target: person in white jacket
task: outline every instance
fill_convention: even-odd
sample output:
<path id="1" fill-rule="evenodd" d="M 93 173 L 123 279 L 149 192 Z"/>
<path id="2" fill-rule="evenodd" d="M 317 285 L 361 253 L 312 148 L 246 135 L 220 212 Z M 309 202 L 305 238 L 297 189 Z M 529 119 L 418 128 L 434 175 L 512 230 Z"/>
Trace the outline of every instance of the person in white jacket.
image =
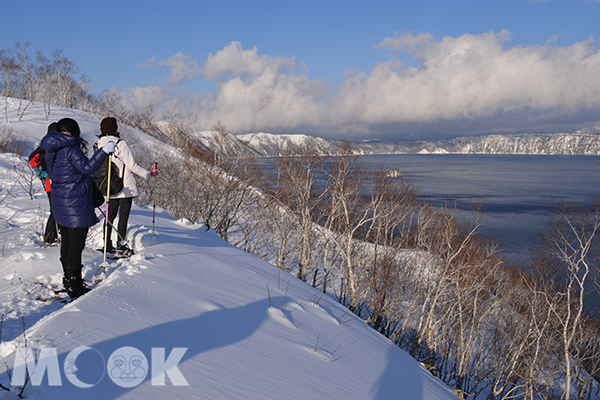
<path id="1" fill-rule="evenodd" d="M 133 173 L 147 180 L 151 176 L 156 176 L 157 170 L 149 171 L 140 166 L 136 163 L 130 150 L 126 142 L 121 139 L 118 131 L 117 120 L 112 117 L 107 117 L 102 120 L 100 126 L 101 133 L 98 137 L 98 148 L 102 147 L 109 142 L 113 142 L 117 143 L 112 159 L 113 163 L 117 167 L 119 175 L 123 177 L 123 189 L 115 195 L 110 196 L 108 207 L 108 219 L 111 223 L 104 227 L 108 230 L 107 253 L 116 254 L 127 257 L 133 254 L 133 250 L 127 246 L 127 232 L 128 220 L 133 200 L 139 193 Z M 117 229 L 118 235 L 116 249 L 112 244 L 112 224 L 118 213 L 119 219 Z"/>

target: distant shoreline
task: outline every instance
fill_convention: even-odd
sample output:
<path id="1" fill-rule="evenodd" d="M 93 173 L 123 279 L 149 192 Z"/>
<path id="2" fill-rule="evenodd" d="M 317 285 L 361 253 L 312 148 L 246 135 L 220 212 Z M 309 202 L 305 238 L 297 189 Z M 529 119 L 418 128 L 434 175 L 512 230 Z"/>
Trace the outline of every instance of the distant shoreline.
<path id="1" fill-rule="evenodd" d="M 541 133 L 519 134 L 496 134 L 473 136 L 466 136 L 436 140 L 385 141 L 375 140 L 350 141 L 357 155 L 400 154 L 484 154 L 525 155 L 579 155 L 600 156 L 600 133 Z M 292 135 L 278 135 L 265 133 L 234 135 L 242 147 L 258 156 L 271 157 L 284 154 L 295 146 L 308 146 L 320 154 L 327 155 L 334 155 L 339 147 L 341 140 L 329 140 L 318 137 L 298 134 Z"/>

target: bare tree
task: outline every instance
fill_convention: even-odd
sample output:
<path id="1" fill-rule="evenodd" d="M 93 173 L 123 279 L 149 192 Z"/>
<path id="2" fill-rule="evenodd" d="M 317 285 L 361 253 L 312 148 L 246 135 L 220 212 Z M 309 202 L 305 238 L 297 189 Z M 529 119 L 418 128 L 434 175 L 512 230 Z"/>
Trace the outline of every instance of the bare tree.
<path id="1" fill-rule="evenodd" d="M 0 90 L 2 90 L 3 86 L 4 78 L 6 74 L 6 64 L 8 63 L 8 59 L 6 55 L 6 51 L 0 49 Z"/>
<path id="2" fill-rule="evenodd" d="M 175 105 L 171 110 L 163 116 L 164 120 L 168 121 L 168 131 L 167 133 L 173 146 L 184 149 L 184 150 L 196 144 L 190 135 L 194 130 L 194 126 L 197 119 L 194 115 L 182 115 Z M 146 131 L 149 131 L 148 127 Z"/>
<path id="3" fill-rule="evenodd" d="M 18 67 L 13 58 L 7 57 L 3 60 L 2 69 L 5 77 L 4 82 L 3 88 L 5 97 L 5 122 L 8 123 L 8 105 L 9 103 L 8 98 L 13 96 L 15 94 L 14 91 L 17 84 L 15 81 L 16 74 L 18 69 Z"/>
<path id="4" fill-rule="evenodd" d="M 216 148 L 214 152 L 215 159 L 214 162 L 215 165 L 219 165 L 220 160 L 224 160 L 226 157 L 226 146 L 225 141 L 228 133 L 227 132 L 225 124 L 221 120 L 217 120 L 217 122 L 213 125 L 212 130 L 216 132 L 214 139 L 215 144 Z"/>
<path id="5" fill-rule="evenodd" d="M 275 186 L 272 193 L 277 197 L 278 201 L 288 207 L 297 217 L 299 229 L 298 268 L 297 275 L 300 279 L 306 281 L 311 267 L 314 261 L 314 250 L 317 246 L 318 238 L 314 223 L 318 221 L 317 213 L 321 210 L 326 188 L 319 186 L 318 181 L 323 171 L 326 158 L 317 154 L 307 145 L 290 150 L 287 154 L 269 160 L 277 175 Z"/>
<path id="6" fill-rule="evenodd" d="M 45 105 L 46 117 L 48 117 L 50 110 L 49 105 L 53 103 L 64 107 L 73 108 L 77 106 L 95 107 L 96 99 L 87 92 L 86 85 L 88 81 L 85 75 L 80 75 L 77 66 L 63 54 L 62 50 L 56 50 L 51 53 L 50 61 L 40 50 L 35 51 L 35 56 L 30 55 L 31 45 L 30 41 L 23 44 L 16 43 L 14 48 L 3 50 L 0 59 L 0 87 L 6 99 L 13 97 L 19 99 L 19 107 L 16 115 L 22 118 L 29 106 L 39 99 L 43 100 Z M 5 117 L 8 121 L 8 103 L 5 107 Z"/>
<path id="7" fill-rule="evenodd" d="M 16 63 L 18 73 L 20 76 L 20 85 L 22 89 L 22 96 L 27 102 L 23 110 L 18 110 L 19 118 L 20 120 L 22 118 L 27 108 L 36 101 L 37 87 L 37 72 L 38 64 L 42 59 L 42 54 L 38 51 L 37 56 L 34 60 L 28 55 L 28 50 L 31 45 L 31 42 L 26 42 L 22 45 L 16 42 L 13 52 L 13 58 Z"/>
<path id="8" fill-rule="evenodd" d="M 69 59 L 65 56 L 62 50 L 58 49 L 51 52 L 52 78 L 51 82 L 59 106 L 70 108 L 74 106 L 76 96 L 81 88 L 86 82 L 86 78 L 83 76 L 79 79 L 75 77 L 79 74 L 79 68 Z"/>
<path id="9" fill-rule="evenodd" d="M 585 310 L 585 300 L 589 284 L 588 279 L 593 270 L 598 270 L 598 242 L 597 233 L 600 226 L 600 204 L 596 203 L 593 209 L 587 208 L 567 201 L 558 201 L 551 206 L 552 212 L 548 226 L 545 230 L 538 234 L 544 250 L 559 263 L 560 268 L 558 273 L 546 287 L 551 289 L 541 293 L 560 329 L 558 340 L 562 348 L 563 367 L 565 383 L 564 398 L 568 400 L 573 396 L 572 387 L 577 369 L 576 365 L 579 360 L 572 355 L 579 352 L 577 340 L 586 319 Z"/>
<path id="10" fill-rule="evenodd" d="M 132 111 L 128 113 L 126 120 L 130 125 L 144 132 L 151 132 L 153 128 L 157 104 L 153 102 L 141 108 L 134 108 Z"/>

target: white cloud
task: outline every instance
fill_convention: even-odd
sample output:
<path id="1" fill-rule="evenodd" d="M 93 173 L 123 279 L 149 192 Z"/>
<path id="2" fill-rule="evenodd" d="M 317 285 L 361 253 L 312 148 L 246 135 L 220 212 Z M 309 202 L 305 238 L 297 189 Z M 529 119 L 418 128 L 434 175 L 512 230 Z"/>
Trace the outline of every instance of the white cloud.
<path id="1" fill-rule="evenodd" d="M 420 64 L 416 67 L 404 68 L 402 59 L 394 59 L 376 64 L 371 71 L 348 71 L 340 88 L 332 88 L 327 82 L 309 79 L 305 73 L 297 73 L 293 58 L 259 55 L 257 47 L 245 51 L 239 42 L 233 42 L 214 55 L 210 54 L 202 70 L 204 77 L 218 81 L 218 93 L 181 99 L 182 104 L 195 114 L 203 127 L 209 127 L 218 119 L 222 120 L 232 132 L 268 131 L 277 132 L 299 129 L 309 132 L 357 134 L 376 133 L 384 127 L 391 132 L 416 131 L 422 132 L 448 130 L 451 125 L 490 131 L 508 129 L 531 129 L 536 123 L 559 126 L 567 121 L 577 129 L 577 114 L 588 117 L 600 110 L 600 55 L 592 39 L 564 47 L 544 46 L 508 46 L 510 34 L 506 31 L 437 39 L 427 33 L 415 35 L 407 34 L 385 39 L 376 46 L 395 52 L 407 50 Z M 191 59 L 179 53 L 173 57 L 157 64 L 172 66 L 185 64 Z M 187 68 L 179 74 L 172 73 L 174 81 L 197 73 L 197 68 Z"/>
<path id="2" fill-rule="evenodd" d="M 375 47 L 385 48 L 389 49 L 393 51 L 401 51 L 407 48 L 414 49 L 421 46 L 425 45 L 431 42 L 436 38 L 430 33 L 424 33 L 412 36 L 412 33 L 408 33 L 398 36 L 393 37 L 395 38 L 386 38 Z"/>
<path id="3" fill-rule="evenodd" d="M 214 55 L 210 54 L 202 70 L 206 78 L 218 80 L 219 91 L 217 95 L 195 96 L 191 99 L 186 96 L 169 92 L 158 86 L 130 89 L 126 95 L 128 103 L 140 105 L 139 99 L 143 98 L 142 102 L 154 102 L 167 111 L 173 107 L 173 98 L 179 96 L 178 107 L 188 114 L 195 114 L 200 127 L 207 129 L 218 119 L 225 121 L 228 129 L 234 132 L 239 131 L 291 128 L 304 124 L 314 124 L 320 120 L 321 109 L 318 98 L 327 95 L 330 91 L 326 83 L 308 79 L 305 74 L 292 74 L 295 67 L 294 58 L 274 57 L 258 54 L 256 47 L 250 50 L 244 50 L 239 42 L 233 42 Z M 156 65 L 167 65 L 167 60 L 159 62 L 151 60 Z M 178 53 L 177 60 L 190 59 Z M 312 117 L 307 121 L 307 114 Z"/>
<path id="4" fill-rule="evenodd" d="M 400 69 L 396 61 L 383 62 L 375 66 L 373 70 L 354 79 L 347 79 L 341 88 L 336 107 L 337 123 L 385 124 L 400 123 L 431 123 L 440 120 L 466 120 L 491 117 L 500 114 L 518 113 L 525 109 L 535 113 L 544 113 L 551 110 L 559 116 L 577 112 L 583 108 L 600 108 L 600 76 L 596 72 L 600 66 L 600 54 L 592 47 L 592 39 L 566 47 L 520 46 L 504 49 L 503 44 L 510 38 L 507 31 L 477 35 L 466 34 L 456 38 L 446 37 L 437 41 L 414 40 L 419 46 L 411 45 L 413 56 L 421 63 L 419 68 Z M 381 43 L 404 45 L 412 43 L 405 36 Z"/>
<path id="5" fill-rule="evenodd" d="M 209 53 L 207 61 L 203 69 L 203 73 L 207 79 L 219 79 L 228 74 L 235 76 L 249 75 L 255 77 L 265 73 L 275 73 L 281 70 L 289 70 L 294 67 L 294 58 L 277 57 L 273 57 L 266 55 L 258 55 L 258 50 L 255 46 L 252 50 L 243 50 L 240 42 L 234 41 L 218 52 L 214 55 Z"/>
<path id="6" fill-rule="evenodd" d="M 155 56 L 139 66 L 144 67 L 148 66 L 164 68 L 170 68 L 171 71 L 169 75 L 166 79 L 166 82 L 170 84 L 179 84 L 187 79 L 191 79 L 202 74 L 202 69 L 194 59 L 178 51 L 175 55 L 167 59 L 159 61 L 156 60 Z"/>

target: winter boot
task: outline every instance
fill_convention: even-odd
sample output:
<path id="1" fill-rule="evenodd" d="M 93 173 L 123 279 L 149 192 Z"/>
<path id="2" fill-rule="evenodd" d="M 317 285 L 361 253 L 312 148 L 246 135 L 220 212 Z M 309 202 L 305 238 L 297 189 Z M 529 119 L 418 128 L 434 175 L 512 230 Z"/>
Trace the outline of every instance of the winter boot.
<path id="1" fill-rule="evenodd" d="M 90 291 L 90 289 L 85 286 L 82 279 L 81 274 L 81 267 L 74 270 L 70 270 L 69 280 L 69 288 L 67 291 L 69 296 L 74 299 Z"/>
<path id="2" fill-rule="evenodd" d="M 68 295 L 73 299 L 77 298 L 86 293 L 90 291 L 90 289 L 84 286 L 82 281 L 81 278 L 73 277 L 70 280 L 70 287 L 68 291 Z"/>
<path id="3" fill-rule="evenodd" d="M 62 279 L 63 287 L 66 291 L 70 291 L 70 284 L 68 267 L 67 266 L 66 261 L 63 260 L 63 258 L 59 258 L 62 265 L 64 275 Z"/>
<path id="4" fill-rule="evenodd" d="M 62 282 L 64 290 L 68 292 L 71 288 L 70 284 L 70 280 L 65 276 L 62 277 Z"/>
<path id="5" fill-rule="evenodd" d="M 112 243 L 113 242 L 109 240 L 107 243 L 106 250 L 107 253 L 110 254 L 116 254 L 116 250 L 113 245 Z"/>
<path id="6" fill-rule="evenodd" d="M 82 272 L 83 266 L 84 265 L 80 265 L 76 270 L 76 276 L 81 277 L 81 281 L 83 286 L 85 287 L 87 286 L 86 282 L 83 278 Z"/>

